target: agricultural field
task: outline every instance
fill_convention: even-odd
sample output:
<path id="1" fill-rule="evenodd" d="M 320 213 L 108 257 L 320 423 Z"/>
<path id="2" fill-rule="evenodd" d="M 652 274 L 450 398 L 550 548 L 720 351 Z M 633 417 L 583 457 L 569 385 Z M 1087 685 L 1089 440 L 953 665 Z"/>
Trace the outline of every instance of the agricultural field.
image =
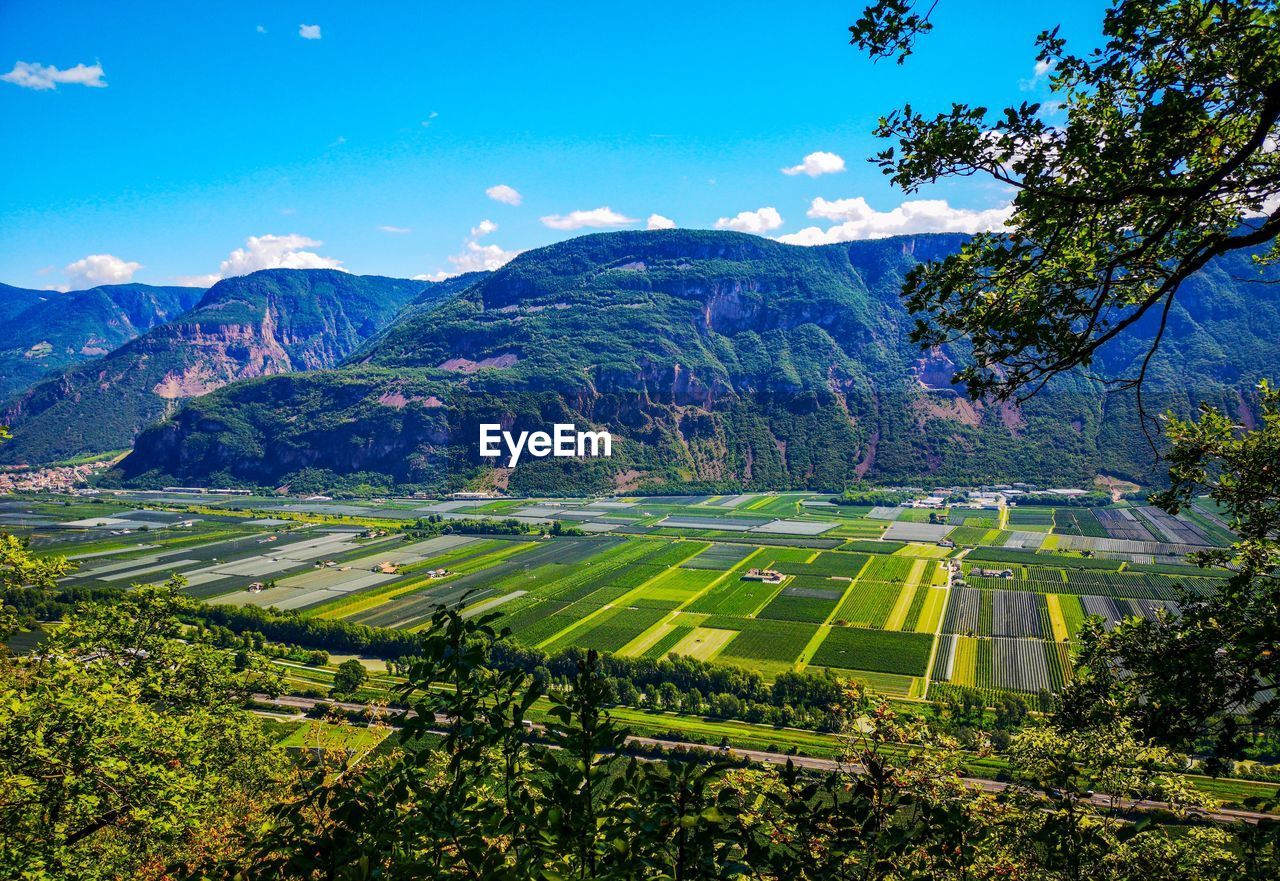
<path id="1" fill-rule="evenodd" d="M 552 654 L 573 647 L 657 660 L 671 653 L 757 670 L 767 681 L 786 671 L 825 668 L 901 698 L 927 698 L 932 685 L 1030 693 L 1061 688 L 1070 679 L 1072 646 L 1091 616 L 1110 628 L 1125 618 L 1176 615 L 1182 599 L 1215 591 L 1224 575 L 1186 564 L 1182 550 L 1231 540 L 1215 506 L 1196 503 L 1175 518 L 1142 506 L 1087 508 L 1030 505 L 1001 509 L 939 511 L 839 504 L 833 496 L 810 493 L 753 493 L 593 499 L 540 499 L 313 501 L 269 497 L 127 494 L 100 499 L 0 498 L 0 526 L 29 538 L 38 553 L 70 555 L 77 566 L 68 583 L 89 588 L 160 582 L 179 573 L 191 595 L 209 603 L 268 606 L 306 616 L 411 632 L 423 628 L 441 605 L 461 603 L 467 616 L 489 614 L 519 642 Z M 559 521 L 571 535 L 445 534 L 430 538 L 406 539 L 400 527 L 428 514 L 445 518 L 510 518 L 533 527 Z M 751 568 L 781 572 L 777 583 L 746 576 Z"/>

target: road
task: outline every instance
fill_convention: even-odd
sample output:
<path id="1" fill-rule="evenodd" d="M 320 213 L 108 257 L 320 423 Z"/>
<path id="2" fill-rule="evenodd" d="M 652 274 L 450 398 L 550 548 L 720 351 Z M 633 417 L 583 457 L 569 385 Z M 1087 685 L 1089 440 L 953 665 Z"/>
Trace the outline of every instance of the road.
<path id="1" fill-rule="evenodd" d="M 836 760 L 786 754 L 756 750 L 732 748 L 731 754 L 754 762 L 779 765 L 784 765 L 789 761 L 798 767 L 825 772 L 840 770 L 850 773 L 862 773 L 864 769 L 856 764 L 843 763 Z M 305 712 L 322 703 L 350 712 L 362 713 L 370 709 L 367 704 L 292 696 L 271 697 L 264 695 L 255 695 L 255 700 L 262 704 Z M 1240 822 L 1255 823 L 1264 820 L 1277 820 L 1275 814 L 1220 807 L 1210 811 L 1194 811 L 1199 817 L 1217 822 L 1230 823 Z M 636 736 L 627 737 L 628 744 L 674 749 L 699 750 L 718 754 L 721 750 L 704 744 Z M 995 794 L 1005 790 L 1010 784 L 984 778 L 962 777 L 961 781 L 976 791 Z M 1166 804 L 1155 801 L 1120 799 L 1117 805 L 1126 812 L 1168 809 Z M 1104 794 L 1095 794 L 1087 800 L 1099 808 L 1108 809 L 1112 807 L 1112 799 Z M 387 716 L 397 716 L 407 712 L 397 708 L 386 708 Z M 444 725 L 448 723 L 448 718 L 437 714 L 437 723 Z M 410 709 L 407 716 L 415 715 Z"/>

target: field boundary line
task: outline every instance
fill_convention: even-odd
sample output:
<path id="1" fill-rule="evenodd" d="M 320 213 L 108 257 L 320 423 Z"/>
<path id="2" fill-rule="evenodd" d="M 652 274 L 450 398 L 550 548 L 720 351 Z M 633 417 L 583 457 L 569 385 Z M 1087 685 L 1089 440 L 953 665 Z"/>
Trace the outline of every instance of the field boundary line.
<path id="1" fill-rule="evenodd" d="M 795 672 L 803 672 L 816 652 L 831 630 L 831 622 L 862 576 L 871 565 L 877 555 L 867 554 L 867 558 L 856 574 L 851 578 L 847 587 L 825 619 L 819 626 L 796 660 L 794 667 Z"/>
<path id="2" fill-rule="evenodd" d="M 902 631 L 904 623 L 929 560 L 924 558 L 915 559 L 909 572 L 882 629 L 886 631 Z"/>
<path id="3" fill-rule="evenodd" d="M 540 649 L 578 630 L 607 611 L 626 606 L 626 602 L 658 579 L 664 577 L 671 571 L 703 551 L 706 547 L 700 547 L 675 563 L 667 567 L 610 603 L 605 604 L 539 643 L 535 647 Z M 689 544 L 703 544 L 702 540 L 690 540 Z M 647 628 L 640 636 L 648 632 Z M 626 567 L 625 563 L 618 568 Z M 676 543 L 686 540 L 679 539 Z M 667 619 L 660 619 L 659 623 Z"/>
<path id="4" fill-rule="evenodd" d="M 745 567 L 757 555 L 764 551 L 764 547 L 756 547 L 749 555 L 745 557 L 730 569 L 722 573 L 698 592 L 690 596 L 677 606 L 669 611 L 667 615 L 635 638 L 622 649 L 626 649 L 658 628 L 667 627 L 667 632 L 677 626 L 676 621 L 685 608 L 716 587 L 727 578 Z M 652 642 L 646 649 L 652 646 Z"/>
<path id="5" fill-rule="evenodd" d="M 921 693 L 921 700 L 927 700 L 928 692 L 932 682 L 932 673 L 938 649 L 939 639 L 943 628 L 950 599 L 953 571 L 948 566 L 946 584 L 942 589 L 946 591 L 938 617 L 938 623 L 934 631 L 929 658 L 926 666 Z"/>

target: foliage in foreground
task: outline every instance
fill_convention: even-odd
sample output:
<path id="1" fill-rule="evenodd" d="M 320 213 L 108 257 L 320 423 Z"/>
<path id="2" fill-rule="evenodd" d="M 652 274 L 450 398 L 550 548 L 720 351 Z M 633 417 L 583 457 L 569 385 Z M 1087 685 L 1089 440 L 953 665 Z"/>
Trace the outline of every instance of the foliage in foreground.
<path id="1" fill-rule="evenodd" d="M 1229 830 L 1195 826 L 1171 834 L 1169 827 L 1124 822 L 1126 798 L 1153 798 L 1180 814 L 1198 801 L 1172 768 L 1178 757 L 1137 742 L 1124 724 L 1080 733 L 1039 726 L 1014 740 L 1015 782 L 1000 794 L 975 792 L 958 774 L 952 745 L 855 686 L 842 703 L 847 752 L 840 770 L 827 773 L 737 765 L 726 761 L 643 761 L 625 756 L 627 734 L 602 710 L 608 691 L 594 654 L 585 656 L 568 688 L 548 694 L 553 706 L 546 730 L 531 727 L 526 716 L 541 690 L 521 671 L 491 669 L 486 652 L 496 636 L 487 625 L 441 609 L 424 635 L 423 653 L 410 670 L 403 697 L 416 708 L 397 750 L 353 767 L 343 754 L 315 766 L 310 777 L 298 780 L 248 853 L 204 866 L 202 878 L 287 879 L 392 878 L 579 879 L 1074 878 L 1225 878 L 1274 869 L 1274 853 Z M 910 759 L 893 763 L 886 755 L 906 746 Z M 1111 797 L 1094 800 L 1090 790 L 1104 786 Z M 1251 868 L 1242 855 L 1256 853 L 1261 861 Z"/>
<path id="2" fill-rule="evenodd" d="M 0 877 L 31 879 L 159 878 L 169 862 L 196 862 L 237 847 L 245 823 L 286 774 L 283 757 L 258 721 L 240 707 L 251 692 L 274 689 L 274 676 L 257 661 L 237 671 L 231 653 L 182 641 L 177 614 L 189 604 L 176 582 L 159 588 L 142 588 L 112 603 L 86 605 L 31 657 L 0 657 Z"/>

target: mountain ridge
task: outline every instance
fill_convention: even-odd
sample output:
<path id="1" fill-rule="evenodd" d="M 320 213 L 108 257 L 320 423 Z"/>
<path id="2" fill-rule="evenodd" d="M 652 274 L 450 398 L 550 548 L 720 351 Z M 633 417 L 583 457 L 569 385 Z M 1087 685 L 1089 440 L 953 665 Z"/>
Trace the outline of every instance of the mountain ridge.
<path id="1" fill-rule="evenodd" d="M 0 450 L 4 462 L 48 461 L 84 452 L 127 447 L 140 429 L 170 413 L 179 402 L 242 378 L 331 367 L 388 324 L 405 305 L 433 288 L 429 282 L 372 276 L 358 276 L 335 270 L 292 270 L 270 269 L 220 281 L 207 291 L 195 306 L 176 319 L 158 325 L 96 361 L 72 367 L 46 379 L 6 403 L 3 416 L 12 427 L 14 439 Z"/>
<path id="2" fill-rule="evenodd" d="M 131 283 L 116 285 L 103 285 L 83 290 L 64 292 L 28 289 L 0 284 L 0 401 L 25 390 L 45 376 L 107 354 L 159 324 L 171 320 L 193 307 L 205 293 L 204 287 L 158 286 Z"/>
<path id="3" fill-rule="evenodd" d="M 1132 401 L 1079 374 L 1063 377 L 1022 408 L 971 402 L 943 381 L 960 351 L 919 352 L 907 337 L 911 322 L 900 299 L 901 280 L 912 264 L 958 247 L 963 235 L 931 234 L 804 248 L 730 232 L 675 230 L 597 233 L 523 253 L 505 267 L 397 320 L 335 370 L 239 383 L 187 403 L 171 420 L 145 430 L 115 476 L 136 485 L 169 481 L 378 492 L 397 487 L 436 491 L 493 486 L 534 494 L 603 492 L 677 486 L 838 489 L 858 481 L 902 482 L 1024 479 L 1081 483 L 1100 471 L 1147 479 L 1150 455 L 1132 412 Z M 1244 406 L 1257 368 L 1234 369 L 1213 352 L 1259 303 L 1244 296 L 1225 270 L 1192 286 L 1184 312 L 1200 361 L 1181 355 L 1157 357 L 1151 404 L 1185 410 L 1201 399 Z M 486 467 L 475 452 L 477 426 L 484 420 L 517 430 L 538 430 L 557 420 L 610 429 L 619 436 L 614 460 L 567 464 L 560 460 L 533 461 L 510 472 Z M 1114 364 L 1126 365 L 1149 330 L 1139 329 Z M 1205 318 L 1228 301 L 1234 318 L 1212 328 Z M 1277 354 L 1275 340 L 1253 334 L 1252 351 Z M 1197 371 L 1188 381 L 1177 377 L 1178 366 L 1194 363 Z"/>

